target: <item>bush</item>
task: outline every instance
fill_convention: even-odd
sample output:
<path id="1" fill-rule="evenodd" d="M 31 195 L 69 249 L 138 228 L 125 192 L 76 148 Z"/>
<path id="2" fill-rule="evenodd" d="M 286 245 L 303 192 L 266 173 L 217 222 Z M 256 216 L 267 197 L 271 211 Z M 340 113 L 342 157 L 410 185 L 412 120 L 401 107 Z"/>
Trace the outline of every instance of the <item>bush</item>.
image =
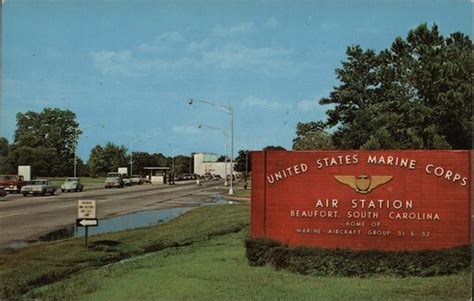
<path id="1" fill-rule="evenodd" d="M 464 246 L 450 249 L 414 251 L 382 251 L 378 250 L 358 251 L 346 249 L 328 249 L 297 247 L 290 247 L 268 239 L 257 238 L 245 240 L 247 260 L 251 266 L 262 266 L 269 264 L 278 269 L 285 269 L 289 271 L 306 275 L 325 276 L 367 276 L 379 274 L 404 276 L 433 276 L 453 274 L 470 270 L 471 256 L 471 246 Z"/>

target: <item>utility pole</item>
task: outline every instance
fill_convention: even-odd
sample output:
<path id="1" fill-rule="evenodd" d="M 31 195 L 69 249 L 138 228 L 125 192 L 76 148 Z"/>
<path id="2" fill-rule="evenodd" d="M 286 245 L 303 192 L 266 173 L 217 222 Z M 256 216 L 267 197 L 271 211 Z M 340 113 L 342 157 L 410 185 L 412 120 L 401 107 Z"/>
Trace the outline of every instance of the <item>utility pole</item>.
<path id="1" fill-rule="evenodd" d="M 233 163 L 234 139 L 234 111 L 232 106 L 225 106 L 209 101 L 205 100 L 201 100 L 189 99 L 187 104 L 191 105 L 195 102 L 198 102 L 206 104 L 217 107 L 226 113 L 230 116 L 231 141 L 231 167 L 230 186 L 228 194 L 231 195 L 235 194 L 234 193 L 233 184 L 233 177 L 234 173 L 233 172 L 234 168 Z"/>

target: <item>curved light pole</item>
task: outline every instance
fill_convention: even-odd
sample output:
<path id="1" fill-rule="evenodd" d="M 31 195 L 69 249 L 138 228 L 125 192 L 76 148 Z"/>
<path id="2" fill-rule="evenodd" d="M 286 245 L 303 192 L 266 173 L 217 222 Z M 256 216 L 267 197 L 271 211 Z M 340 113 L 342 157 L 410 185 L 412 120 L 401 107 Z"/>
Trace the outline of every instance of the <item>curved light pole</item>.
<path id="1" fill-rule="evenodd" d="M 234 141 L 233 128 L 234 119 L 233 114 L 233 107 L 231 106 L 224 106 L 210 101 L 204 100 L 200 100 L 192 99 L 192 98 L 188 100 L 188 104 L 191 105 L 195 102 L 198 102 L 206 104 L 217 107 L 218 108 L 226 113 L 230 116 L 230 120 L 231 140 L 231 169 L 230 186 L 228 194 L 231 195 L 235 194 L 234 193 L 233 184 L 233 141 Z"/>
<path id="2" fill-rule="evenodd" d="M 225 163 L 224 168 L 225 180 L 224 185 L 226 186 L 228 185 L 227 178 L 227 142 L 228 130 L 227 130 L 223 128 L 216 127 L 204 124 L 199 124 L 198 127 L 199 128 L 205 127 L 210 129 L 219 130 L 223 132 L 225 140 Z"/>
<path id="3" fill-rule="evenodd" d="M 76 178 L 77 170 L 77 154 L 78 136 L 78 131 L 84 132 L 87 128 L 88 129 L 100 126 L 102 128 L 106 126 L 103 124 L 96 124 L 84 128 L 80 128 L 76 127 L 75 130 L 75 135 L 74 154 L 74 178 Z"/>

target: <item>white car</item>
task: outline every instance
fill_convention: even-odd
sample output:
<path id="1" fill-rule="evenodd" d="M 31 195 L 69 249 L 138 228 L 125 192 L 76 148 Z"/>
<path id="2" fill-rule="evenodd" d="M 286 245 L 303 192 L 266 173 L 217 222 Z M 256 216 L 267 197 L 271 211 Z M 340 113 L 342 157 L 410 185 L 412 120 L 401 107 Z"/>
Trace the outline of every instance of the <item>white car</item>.
<path id="1" fill-rule="evenodd" d="M 79 178 L 67 178 L 63 184 L 61 186 L 61 191 L 63 192 L 76 191 L 83 191 L 84 185 L 82 184 L 81 183 Z"/>
<path id="2" fill-rule="evenodd" d="M 137 185 L 138 184 L 140 185 L 144 183 L 146 181 L 139 175 L 132 175 L 131 180 L 133 185 Z"/>

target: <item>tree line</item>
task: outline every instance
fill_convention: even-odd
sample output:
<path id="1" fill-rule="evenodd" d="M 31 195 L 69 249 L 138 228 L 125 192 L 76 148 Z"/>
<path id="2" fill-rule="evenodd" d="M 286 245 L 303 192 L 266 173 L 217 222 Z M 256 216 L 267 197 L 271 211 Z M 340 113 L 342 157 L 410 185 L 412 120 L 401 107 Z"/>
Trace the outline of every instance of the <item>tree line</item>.
<path id="1" fill-rule="evenodd" d="M 76 142 L 81 133 L 75 114 L 71 111 L 54 108 L 46 108 L 40 112 L 34 112 L 18 113 L 16 117 L 17 121 L 17 128 L 15 132 L 14 141 L 10 144 L 6 138 L 0 136 L 0 174 L 16 174 L 18 165 L 30 165 L 35 176 L 72 176 L 74 167 L 74 154 Z M 83 162 L 80 158 L 77 158 L 77 176 L 103 176 L 112 171 L 117 171 L 118 167 L 130 167 L 130 155 L 127 148 L 109 142 L 104 145 L 97 145 L 92 148 L 87 162 Z M 167 157 L 160 153 L 133 152 L 133 166 L 134 174 L 141 174 L 143 167 L 174 166 L 176 174 L 189 172 L 191 163 L 190 156 L 183 156 Z"/>
<path id="2" fill-rule="evenodd" d="M 472 145 L 471 131 L 473 122 L 472 111 L 472 42 L 468 36 L 460 32 L 452 33 L 447 38 L 441 35 L 436 24 L 429 28 L 425 23 L 409 32 L 406 38 L 397 37 L 389 48 L 377 52 L 371 49 L 364 49 L 358 45 L 348 47 L 346 52 L 347 58 L 335 72 L 340 83 L 329 95 L 318 102 L 322 105 L 332 105 L 326 112 L 328 120 L 297 124 L 296 136 L 293 141 L 293 150 L 314 149 L 470 149 Z"/>
<path id="3" fill-rule="evenodd" d="M 332 105 L 326 112 L 327 119 L 298 123 L 296 127 L 296 136 L 293 140 L 293 150 L 342 149 L 401 149 L 471 149 L 473 118 L 472 113 L 473 45 L 469 37 L 457 31 L 444 38 L 440 33 L 436 24 L 430 28 L 424 23 L 409 32 L 406 38 L 397 37 L 388 48 L 377 52 L 371 49 L 364 49 L 359 45 L 351 46 L 346 49 L 347 57 L 335 71 L 340 84 L 331 91 L 329 96 L 319 100 L 320 105 Z M 240 150 L 237 159 L 237 170 L 244 171 L 244 166 L 246 150 Z"/>
<path id="4" fill-rule="evenodd" d="M 346 51 L 347 57 L 335 71 L 339 83 L 328 96 L 319 100 L 319 104 L 332 106 L 326 111 L 327 119 L 297 124 L 293 150 L 333 149 L 470 149 L 472 144 L 472 132 L 473 118 L 472 114 L 473 44 L 469 37 L 457 31 L 444 38 L 440 33 L 436 24 L 430 28 L 424 23 L 409 32 L 406 38 L 397 37 L 389 47 L 380 51 L 365 49 L 358 45 L 348 47 Z M 46 108 L 41 112 L 18 113 L 14 142 L 10 144 L 5 138 L 0 138 L 0 173 L 15 172 L 16 165 L 31 165 L 36 175 L 63 176 L 72 174 L 76 136 L 81 134 L 75 115 L 72 111 Z M 102 176 L 107 172 L 129 164 L 126 148 L 109 142 L 105 146 L 98 145 L 93 148 L 87 162 L 78 161 L 79 175 Z M 138 171 L 147 166 L 171 166 L 172 158 L 156 153 L 133 152 L 134 165 Z M 243 172 L 251 170 L 251 160 L 247 150 L 240 150 L 236 159 L 236 171 Z M 192 162 L 188 156 L 177 156 L 174 161 L 176 173 L 189 172 Z M 279 146 L 267 146 L 264 150 L 286 150 Z"/>

